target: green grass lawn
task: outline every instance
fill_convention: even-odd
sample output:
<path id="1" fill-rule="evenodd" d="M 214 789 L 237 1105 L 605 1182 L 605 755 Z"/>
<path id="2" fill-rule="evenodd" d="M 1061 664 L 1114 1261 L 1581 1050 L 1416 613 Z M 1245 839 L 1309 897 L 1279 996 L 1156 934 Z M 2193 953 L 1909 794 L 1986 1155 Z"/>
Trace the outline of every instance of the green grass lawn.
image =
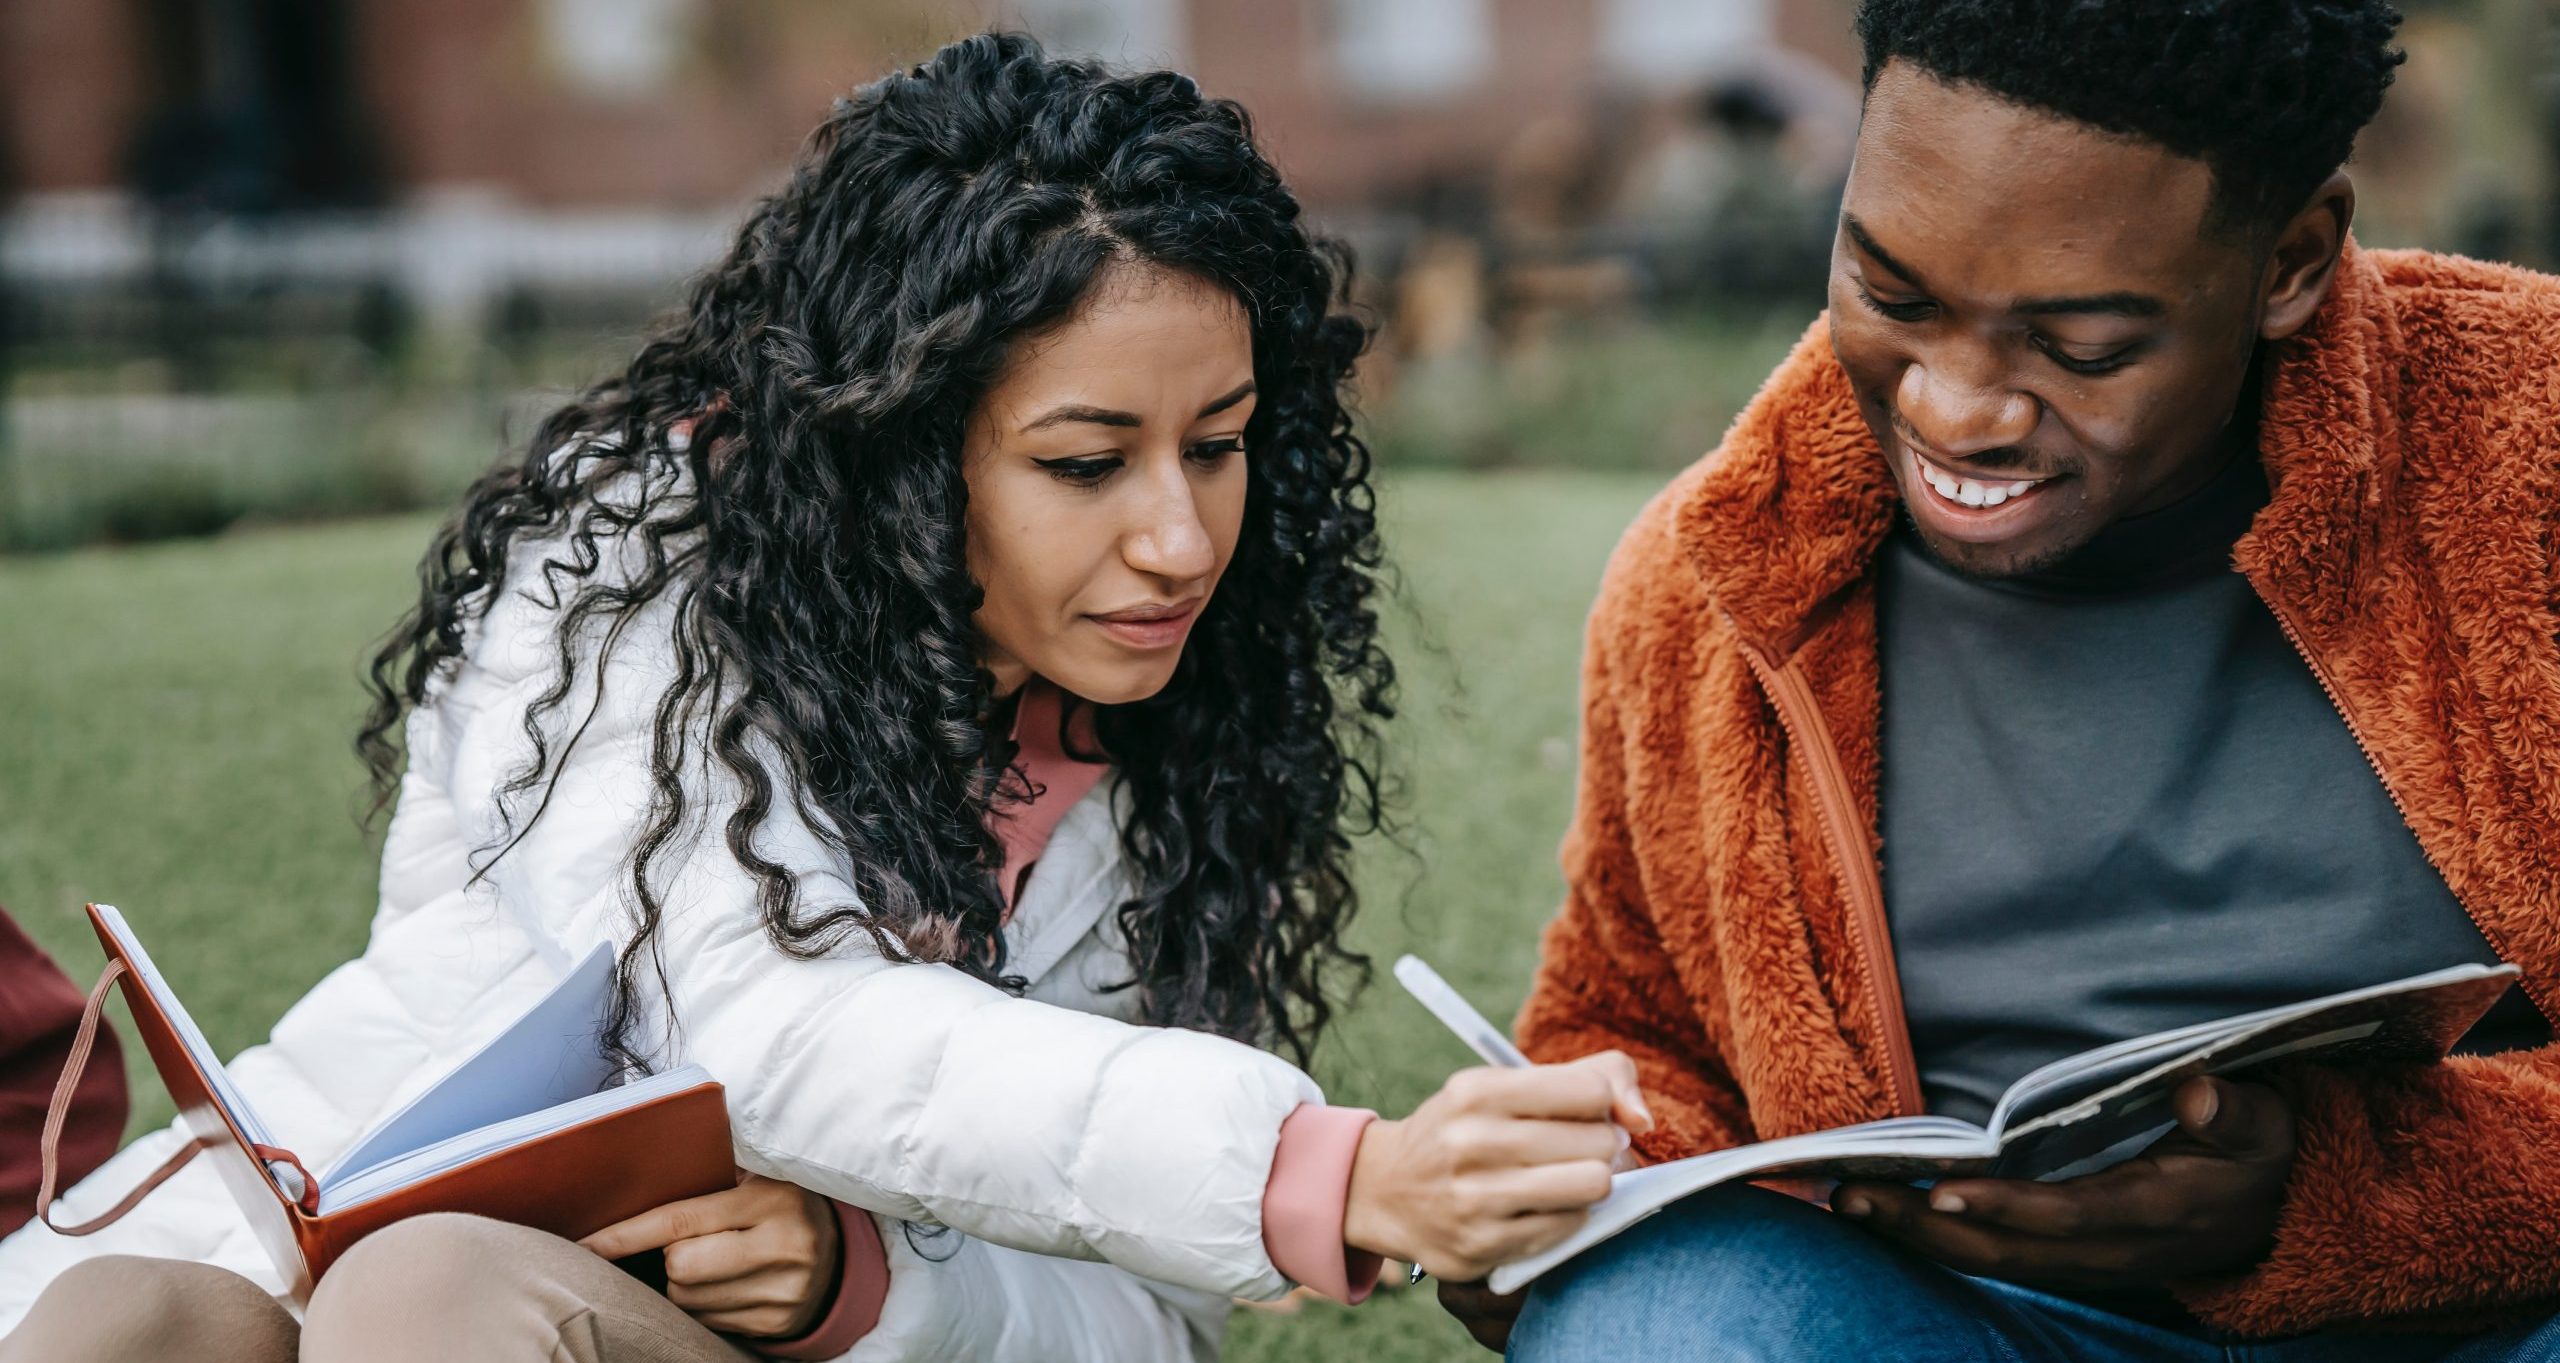
<path id="1" fill-rule="evenodd" d="M 355 663 L 404 602 L 429 521 L 406 518 L 240 532 L 218 539 L 0 561 L 0 860 L 0 899 L 84 981 L 99 959 L 78 910 L 90 898 L 123 906 L 220 1050 L 258 1041 L 283 1007 L 332 966 L 360 950 L 372 908 L 377 842 L 359 833 L 360 773 L 347 745 L 360 704 Z M 1332 1099 L 1400 1112 L 1471 1057 L 1383 975 L 1396 952 L 1418 950 L 1497 1018 L 1517 1008 L 1559 888 L 1553 853 L 1569 806 L 1580 624 L 1606 553 L 1658 475 L 1409 473 L 1385 489 L 1392 549 L 1406 582 L 1391 618 L 1407 709 L 1395 732 L 1416 856 L 1373 847 L 1357 944 L 1380 959 L 1380 981 L 1346 1013 L 1317 1067 Z M 1485 1358 L 1423 1293 L 1397 1293 L 1353 1311 L 1316 1303 L 1287 1313 L 1241 1312 L 1228 1356 L 1241 1360 L 1352 1360 L 1368 1363 Z M 145 1065 L 135 1071 L 136 1127 L 167 1121 L 170 1107 Z"/>

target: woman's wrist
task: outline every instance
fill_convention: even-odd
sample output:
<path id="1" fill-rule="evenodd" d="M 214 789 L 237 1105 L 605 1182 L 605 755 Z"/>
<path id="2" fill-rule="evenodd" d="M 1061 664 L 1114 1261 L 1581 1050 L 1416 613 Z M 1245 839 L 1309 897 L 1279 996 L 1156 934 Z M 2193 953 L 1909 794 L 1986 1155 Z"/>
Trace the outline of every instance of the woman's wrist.
<path id="1" fill-rule="evenodd" d="M 1404 1225 L 1395 1208 L 1393 1192 L 1400 1184 L 1396 1172 L 1406 1131 L 1405 1122 L 1382 1117 L 1367 1124 L 1355 1153 L 1343 1215 L 1343 1240 L 1348 1248 L 1410 1261 Z"/>

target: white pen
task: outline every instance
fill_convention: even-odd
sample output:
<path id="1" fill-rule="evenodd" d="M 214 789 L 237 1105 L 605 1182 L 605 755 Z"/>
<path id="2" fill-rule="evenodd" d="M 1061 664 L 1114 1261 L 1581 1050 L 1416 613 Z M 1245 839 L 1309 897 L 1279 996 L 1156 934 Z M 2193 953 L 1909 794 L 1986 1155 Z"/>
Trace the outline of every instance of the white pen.
<path id="1" fill-rule="evenodd" d="M 1524 1068 L 1533 1064 L 1506 1037 L 1423 960 L 1408 953 L 1397 960 L 1392 972 L 1405 989 L 1484 1061 L 1497 1067 Z"/>
<path id="2" fill-rule="evenodd" d="M 1489 1021 L 1422 959 L 1410 953 L 1399 957 L 1393 968 L 1394 977 L 1410 994 L 1490 1066 L 1526 1069 L 1532 1063 Z M 1418 1262 L 1409 1267 L 1408 1285 L 1417 1284 L 1427 1275 Z"/>

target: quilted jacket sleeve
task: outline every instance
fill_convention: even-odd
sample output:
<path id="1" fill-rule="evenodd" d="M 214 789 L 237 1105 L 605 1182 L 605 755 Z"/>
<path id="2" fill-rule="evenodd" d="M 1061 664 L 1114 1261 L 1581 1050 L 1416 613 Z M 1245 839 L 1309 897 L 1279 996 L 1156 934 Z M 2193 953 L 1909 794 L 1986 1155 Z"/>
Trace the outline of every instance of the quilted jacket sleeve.
<path id="1" fill-rule="evenodd" d="M 1739 1087 L 1699 1021 L 1689 991 L 1657 931 L 1636 849 L 1640 736 L 1628 731 L 1637 713 L 1624 695 L 1635 687 L 1636 622 L 1645 615 L 1645 594 L 1662 576 L 1645 558 L 1660 536 L 1661 501 L 1635 523 L 1614 556 L 1589 623 L 1584 659 L 1580 764 L 1575 809 L 1561 852 L 1566 899 L 1543 936 L 1539 968 L 1515 1029 L 1524 1052 L 1539 1062 L 1558 1063 L 1614 1048 L 1635 1060 L 1644 1097 L 1658 1125 L 1637 1144 L 1647 1159 L 1677 1158 L 1754 1140 Z"/>
<path id="2" fill-rule="evenodd" d="M 843 1363 L 934 1363 L 949 1359 L 981 1360 L 985 1363 L 1215 1363 L 1230 1302 L 1226 1296 L 1149 1281 L 1100 1263 L 1029 1253 L 967 1238 L 947 1230 L 932 1234 L 883 1219 L 880 1228 L 890 1261 L 890 1288 L 877 1325 L 846 1355 Z"/>
<path id="3" fill-rule="evenodd" d="M 740 1164 L 892 1218 L 954 1228 L 990 1245 L 1107 1262 L 1145 1276 L 1222 1295 L 1277 1296 L 1287 1285 L 1264 1251 L 1259 1206 L 1283 1119 L 1300 1103 L 1322 1100 L 1311 1080 L 1275 1056 L 1204 1033 L 1133 1025 L 1007 995 L 952 968 L 890 962 L 857 941 L 819 960 L 794 960 L 771 946 L 758 916 L 754 885 L 718 835 L 738 797 L 725 773 L 704 762 L 688 772 L 699 817 L 654 882 L 666 912 L 656 945 L 669 995 L 644 990 L 649 1040 L 665 1036 L 667 1058 L 700 1063 L 726 1086 Z M 648 817 L 654 708 L 670 674 L 672 609 L 661 601 L 627 620 L 615 641 L 584 640 L 581 675 L 556 723 L 541 816 L 486 868 L 483 883 L 509 915 L 568 957 L 632 932 L 627 857 Z M 555 611 L 512 588 L 493 603 L 465 660 L 413 726 L 413 753 L 434 753 L 472 845 L 491 845 L 510 824 L 498 792 L 531 756 L 523 730 L 528 705 L 553 682 Z M 796 873 L 805 904 L 857 903 L 838 856 L 779 800 L 757 850 Z"/>
<path id="4" fill-rule="evenodd" d="M 2426 1320 L 2459 1327 L 2494 1320 L 2500 1303 L 2543 1302 L 2560 1295 L 2560 1176 L 2555 1176 L 2552 1152 L 2560 1149 L 2560 1044 L 2495 1056 L 2458 1056 L 2433 1066 L 2387 1071 L 2344 1071 L 2307 1066 L 2283 1076 L 2279 1084 L 2297 1115 L 2297 1156 L 2271 1256 L 2246 1274 L 2183 1285 L 2180 1296 L 2208 1322 L 2252 1336 L 2298 1333 L 2356 1319 Z"/>

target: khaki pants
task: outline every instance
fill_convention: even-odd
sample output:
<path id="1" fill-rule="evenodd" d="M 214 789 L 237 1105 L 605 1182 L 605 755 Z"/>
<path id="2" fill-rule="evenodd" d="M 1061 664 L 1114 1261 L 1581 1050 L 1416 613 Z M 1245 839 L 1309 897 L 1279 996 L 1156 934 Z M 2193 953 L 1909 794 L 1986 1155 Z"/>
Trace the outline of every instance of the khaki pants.
<path id="1" fill-rule="evenodd" d="M 462 1359 L 533 1363 L 737 1363 L 757 1357 L 707 1329 L 649 1287 L 575 1244 L 547 1233 L 476 1217 L 438 1213 L 402 1221 L 367 1238 L 336 1262 L 316 1290 L 302 1325 L 257 1285 L 227 1270 L 175 1260 L 110 1255 L 80 1263 L 49 1285 L 16 1331 L 0 1341 L 0 1363 L 355 1363 L 423 1363 Z"/>

